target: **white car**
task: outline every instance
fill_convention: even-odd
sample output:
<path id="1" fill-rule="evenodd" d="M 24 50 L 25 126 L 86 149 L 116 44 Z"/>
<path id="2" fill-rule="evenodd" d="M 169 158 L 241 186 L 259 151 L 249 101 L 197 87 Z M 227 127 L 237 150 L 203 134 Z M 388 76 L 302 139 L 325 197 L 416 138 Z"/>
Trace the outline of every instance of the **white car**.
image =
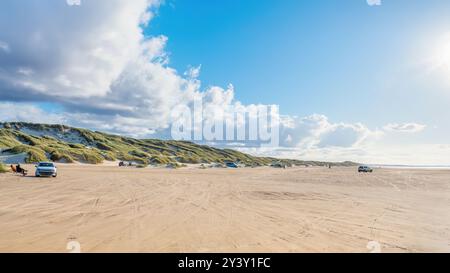
<path id="1" fill-rule="evenodd" d="M 57 167 L 51 162 L 41 162 L 36 165 L 35 177 L 57 177 Z"/>

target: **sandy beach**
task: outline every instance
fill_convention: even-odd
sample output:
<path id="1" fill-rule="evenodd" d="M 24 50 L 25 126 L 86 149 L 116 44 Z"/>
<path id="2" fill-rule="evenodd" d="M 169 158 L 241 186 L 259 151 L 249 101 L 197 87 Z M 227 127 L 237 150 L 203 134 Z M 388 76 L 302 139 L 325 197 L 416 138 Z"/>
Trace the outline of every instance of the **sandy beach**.
<path id="1" fill-rule="evenodd" d="M 377 169 L 373 174 L 358 174 L 355 168 L 294 168 L 285 170 L 269 168 L 243 169 L 142 169 L 72 164 L 59 166 L 59 175 L 56 179 L 46 178 L 22 177 L 9 173 L 0 175 L 0 252 L 67 252 L 67 243 L 74 240 L 80 243 L 82 252 L 369 252 L 367 246 L 370 241 L 379 242 L 382 252 L 450 252 L 450 170 L 436 170 Z M 34 170 L 33 166 L 27 166 L 27 170 Z"/>

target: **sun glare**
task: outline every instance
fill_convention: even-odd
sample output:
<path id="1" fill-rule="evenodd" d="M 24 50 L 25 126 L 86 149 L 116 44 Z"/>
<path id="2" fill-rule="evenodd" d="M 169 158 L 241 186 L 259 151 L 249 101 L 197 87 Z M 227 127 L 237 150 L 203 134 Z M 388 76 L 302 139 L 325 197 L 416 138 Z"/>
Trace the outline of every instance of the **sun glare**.
<path id="1" fill-rule="evenodd" d="M 436 69 L 442 69 L 446 71 L 444 72 L 450 72 L 450 33 L 448 33 L 440 39 L 438 40 L 434 54 L 433 62 Z"/>

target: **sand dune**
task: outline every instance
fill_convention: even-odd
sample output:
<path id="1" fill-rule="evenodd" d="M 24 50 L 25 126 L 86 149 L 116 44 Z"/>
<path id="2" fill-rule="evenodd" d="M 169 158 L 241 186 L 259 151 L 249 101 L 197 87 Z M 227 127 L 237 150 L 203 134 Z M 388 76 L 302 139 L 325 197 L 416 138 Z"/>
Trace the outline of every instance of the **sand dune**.
<path id="1" fill-rule="evenodd" d="M 372 174 L 359 174 L 352 168 L 298 168 L 282 170 L 268 168 L 252 169 L 183 169 L 177 170 L 120 168 L 113 166 L 61 165 L 57 179 L 42 179 L 4 174 L 0 175 L 0 252 L 67 252 L 66 246 L 69 241 L 79 241 L 82 252 L 368 252 L 367 244 L 372 241 L 378 241 L 383 252 L 450 252 L 450 170 L 377 170 Z"/>
<path id="2" fill-rule="evenodd" d="M 14 154 L 4 153 L 0 152 L 0 162 L 1 162 L 5 164 L 11 164 L 24 163 L 27 156 L 27 154 L 26 153 Z"/>

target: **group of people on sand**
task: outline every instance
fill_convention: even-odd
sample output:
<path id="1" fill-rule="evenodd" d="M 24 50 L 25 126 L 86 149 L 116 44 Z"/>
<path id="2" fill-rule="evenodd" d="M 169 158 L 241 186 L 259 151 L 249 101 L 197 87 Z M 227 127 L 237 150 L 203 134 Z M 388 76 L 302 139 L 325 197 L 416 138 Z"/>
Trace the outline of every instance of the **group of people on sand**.
<path id="1" fill-rule="evenodd" d="M 26 176 L 27 174 L 27 170 L 21 167 L 20 163 L 19 162 L 16 166 L 12 165 L 10 165 L 11 169 L 13 172 L 14 173 L 18 173 L 24 175 L 22 176 Z"/>
<path id="2" fill-rule="evenodd" d="M 132 164 L 134 163 L 130 162 L 127 163 L 122 161 L 120 162 L 119 163 L 119 167 L 123 167 L 130 166 L 130 167 L 134 165 Z"/>

